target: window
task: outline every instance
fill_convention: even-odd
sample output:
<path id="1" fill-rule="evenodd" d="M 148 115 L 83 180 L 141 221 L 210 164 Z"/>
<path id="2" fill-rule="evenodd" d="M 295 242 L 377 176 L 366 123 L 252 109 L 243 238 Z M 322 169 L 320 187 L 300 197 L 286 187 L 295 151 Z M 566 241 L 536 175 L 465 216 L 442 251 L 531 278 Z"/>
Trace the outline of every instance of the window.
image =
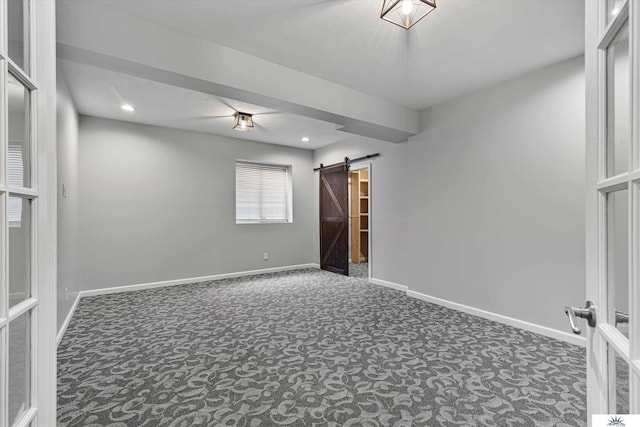
<path id="1" fill-rule="evenodd" d="M 290 166 L 261 164 L 241 161 L 236 161 L 236 223 L 285 223 L 292 222 L 291 191 Z"/>
<path id="2" fill-rule="evenodd" d="M 17 144 L 9 143 L 8 148 L 8 183 L 10 186 L 23 187 L 23 182 L 24 168 L 22 154 L 22 146 Z M 8 197 L 8 213 L 9 227 L 20 227 L 22 216 L 22 199 L 17 197 Z"/>

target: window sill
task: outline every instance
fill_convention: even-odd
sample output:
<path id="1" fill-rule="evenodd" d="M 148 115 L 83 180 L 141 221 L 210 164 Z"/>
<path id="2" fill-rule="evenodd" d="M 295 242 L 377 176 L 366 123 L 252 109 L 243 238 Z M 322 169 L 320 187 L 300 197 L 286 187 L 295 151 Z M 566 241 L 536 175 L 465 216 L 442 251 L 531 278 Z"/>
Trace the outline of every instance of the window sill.
<path id="1" fill-rule="evenodd" d="M 290 224 L 294 222 L 292 220 L 272 221 L 266 221 L 240 220 L 236 220 L 236 225 L 257 224 Z"/>

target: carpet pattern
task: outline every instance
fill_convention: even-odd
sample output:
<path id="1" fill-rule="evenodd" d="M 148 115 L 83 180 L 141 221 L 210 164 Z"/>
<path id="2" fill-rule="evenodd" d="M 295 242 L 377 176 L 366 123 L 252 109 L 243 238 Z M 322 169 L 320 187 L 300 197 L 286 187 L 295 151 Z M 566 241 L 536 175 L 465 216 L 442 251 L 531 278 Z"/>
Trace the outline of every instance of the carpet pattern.
<path id="1" fill-rule="evenodd" d="M 370 284 L 362 280 L 315 270 L 303 270 L 274 274 L 83 298 L 58 349 L 58 421 L 61 426 L 199 426 L 211 425 L 266 426 L 456 426 L 528 426 L 539 425 L 586 426 L 585 351 L 579 347 L 407 297 L 404 293 Z"/>
<path id="2" fill-rule="evenodd" d="M 349 266 L 349 276 L 355 278 L 368 279 L 369 276 L 368 267 L 369 269 L 368 262 L 362 262 L 358 264 L 350 263 Z"/>

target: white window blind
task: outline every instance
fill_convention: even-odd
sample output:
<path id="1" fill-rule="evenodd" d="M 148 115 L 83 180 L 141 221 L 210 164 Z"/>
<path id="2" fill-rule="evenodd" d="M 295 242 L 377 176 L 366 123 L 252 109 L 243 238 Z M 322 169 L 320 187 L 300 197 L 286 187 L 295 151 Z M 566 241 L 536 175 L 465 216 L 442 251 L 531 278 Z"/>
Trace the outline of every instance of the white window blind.
<path id="1" fill-rule="evenodd" d="M 23 187 L 24 183 L 24 170 L 22 150 L 22 146 L 18 144 L 8 144 L 8 186 Z M 21 222 L 22 212 L 22 199 L 15 197 L 8 197 L 8 213 L 9 225 L 15 227 L 19 227 Z"/>
<path id="2" fill-rule="evenodd" d="M 289 180 L 289 168 L 285 166 L 278 166 L 236 161 L 236 223 L 278 223 L 291 222 L 291 188 Z"/>

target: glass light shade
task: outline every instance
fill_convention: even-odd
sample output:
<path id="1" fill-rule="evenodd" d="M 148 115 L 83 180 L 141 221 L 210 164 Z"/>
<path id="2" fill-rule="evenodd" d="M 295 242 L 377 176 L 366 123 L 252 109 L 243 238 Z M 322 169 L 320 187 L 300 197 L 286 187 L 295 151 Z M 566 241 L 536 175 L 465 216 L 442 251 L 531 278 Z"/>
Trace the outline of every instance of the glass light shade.
<path id="1" fill-rule="evenodd" d="M 381 14 L 381 18 L 387 21 L 406 29 L 410 28 L 436 8 L 436 0 L 383 0 L 383 4 Z M 412 2 L 412 8 L 408 8 L 408 1 Z"/>
<path id="2" fill-rule="evenodd" d="M 233 127 L 234 130 L 249 132 L 254 128 L 254 126 L 251 114 L 237 112 L 235 116 L 235 123 Z"/>

